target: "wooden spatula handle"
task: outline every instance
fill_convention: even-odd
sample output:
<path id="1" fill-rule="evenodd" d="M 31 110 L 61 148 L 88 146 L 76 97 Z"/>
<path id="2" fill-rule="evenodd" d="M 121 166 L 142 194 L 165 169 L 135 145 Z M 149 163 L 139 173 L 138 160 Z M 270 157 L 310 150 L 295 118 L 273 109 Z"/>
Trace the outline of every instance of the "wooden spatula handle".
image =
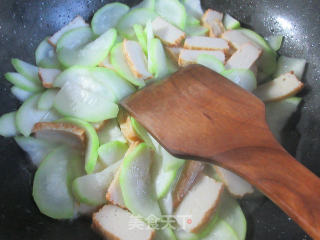
<path id="1" fill-rule="evenodd" d="M 275 141 L 269 148 L 263 147 L 250 147 L 235 149 L 216 155 L 213 160 L 223 166 L 246 178 L 247 180 L 258 188 L 275 203 L 295 221 L 314 239 L 320 239 L 320 182 L 319 178 L 295 159 L 288 153 Z"/>

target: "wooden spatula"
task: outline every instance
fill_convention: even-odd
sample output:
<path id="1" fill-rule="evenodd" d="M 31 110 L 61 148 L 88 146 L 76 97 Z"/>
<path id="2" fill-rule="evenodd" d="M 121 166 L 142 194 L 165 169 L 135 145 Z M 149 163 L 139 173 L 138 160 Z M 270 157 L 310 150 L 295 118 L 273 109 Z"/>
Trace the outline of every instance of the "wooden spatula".
<path id="1" fill-rule="evenodd" d="M 122 105 L 134 117 L 160 142 L 162 146 L 175 156 L 214 163 L 232 171 L 244 178 L 259 189 L 274 202 L 295 221 L 314 239 L 320 239 L 320 179 L 288 154 L 275 139 L 269 129 L 265 119 L 265 105 L 253 95 L 220 75 L 200 65 L 191 65 L 175 73 L 163 82 L 150 85 L 122 101 Z"/>

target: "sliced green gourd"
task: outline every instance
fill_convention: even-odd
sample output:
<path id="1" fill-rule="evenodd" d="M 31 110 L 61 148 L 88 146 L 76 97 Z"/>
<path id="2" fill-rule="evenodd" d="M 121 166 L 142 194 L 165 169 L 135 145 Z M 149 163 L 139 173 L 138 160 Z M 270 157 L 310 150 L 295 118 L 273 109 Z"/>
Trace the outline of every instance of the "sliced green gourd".
<path id="1" fill-rule="evenodd" d="M 38 67 L 37 67 L 33 65 L 16 58 L 13 58 L 11 61 L 12 65 L 14 66 L 15 70 L 26 78 L 30 80 L 36 84 L 40 84 L 40 80 L 38 74 Z"/>
<path id="2" fill-rule="evenodd" d="M 97 134 L 95 130 L 92 126 L 92 125 L 86 122 L 79 119 L 73 118 L 64 118 L 57 121 L 60 122 L 66 122 L 74 124 L 79 127 L 84 129 L 86 133 L 86 141 L 87 143 L 85 155 L 85 170 L 88 174 L 92 173 L 95 169 L 98 157 L 99 139 Z"/>
<path id="3" fill-rule="evenodd" d="M 257 86 L 257 81 L 255 76 L 251 70 L 245 69 L 232 69 L 224 71 L 221 74 L 225 77 L 237 84 L 248 91 L 252 92 Z"/>
<path id="4" fill-rule="evenodd" d="M 53 68 L 58 69 L 60 68 L 60 64 L 57 57 L 55 50 L 55 49 L 52 45 L 48 43 L 48 37 L 47 37 L 40 43 L 35 52 L 35 56 L 36 62 L 37 65 L 43 68 Z"/>
<path id="5" fill-rule="evenodd" d="M 150 68 L 151 71 L 157 79 L 161 79 L 168 75 L 169 74 L 169 70 L 167 64 L 167 58 L 162 44 L 160 40 L 156 38 L 155 38 L 151 40 L 149 51 L 150 51 L 150 57 L 151 61 Z"/>
<path id="6" fill-rule="evenodd" d="M 197 63 L 207 67 L 214 71 L 218 73 L 223 73 L 221 72 L 225 71 L 225 67 L 223 63 L 215 57 L 211 55 L 204 54 L 200 54 L 197 59 Z"/>
<path id="7" fill-rule="evenodd" d="M 80 77 L 80 78 L 67 81 L 62 88 L 58 93 L 55 98 L 54 103 L 54 108 L 61 114 L 65 116 L 76 117 L 86 121 L 93 122 L 97 122 L 108 119 L 115 118 L 119 110 L 117 104 L 114 103 L 115 99 L 113 92 L 109 89 L 105 88 L 102 84 L 89 77 Z"/>
<path id="8" fill-rule="evenodd" d="M 143 28 L 142 25 L 137 24 L 136 23 L 133 27 L 137 38 L 139 43 L 141 46 L 145 54 L 147 54 L 147 38 Z"/>
<path id="9" fill-rule="evenodd" d="M 214 223 L 212 231 L 210 231 L 208 235 L 204 237 L 202 237 L 199 239 L 206 240 L 213 240 L 211 239 L 218 240 L 238 240 L 238 237 L 235 232 L 228 223 L 220 219 L 219 219 Z"/>
<path id="10" fill-rule="evenodd" d="M 88 66 L 88 67 L 97 65 L 106 58 L 110 50 L 116 41 L 117 33 L 115 29 L 110 29 L 106 32 L 90 43 L 93 34 L 90 29 L 85 27 L 73 30 L 72 30 L 64 35 L 62 37 L 58 42 L 57 49 L 57 55 L 59 60 L 64 67 L 70 67 L 75 65 L 82 66 Z M 77 42 L 77 40 L 79 44 L 72 43 L 71 45 L 66 44 L 71 42 L 70 41 Z M 83 37 L 82 41 L 77 39 Z"/>
<path id="11" fill-rule="evenodd" d="M 133 7 L 134 8 L 146 8 L 152 10 L 154 10 L 155 6 L 155 0 L 144 0 L 140 2 L 140 3 Z"/>
<path id="12" fill-rule="evenodd" d="M 122 18 L 119 22 L 117 26 L 120 35 L 128 39 L 133 39 L 135 35 L 135 33 L 133 27 L 136 24 L 145 25 L 148 20 L 153 20 L 157 15 L 154 11 L 146 8 L 137 8 L 132 10 L 124 16 Z"/>
<path id="13" fill-rule="evenodd" d="M 111 89 L 115 96 L 118 101 L 119 101 L 125 97 L 126 97 L 136 91 L 135 87 L 130 83 L 126 80 L 122 78 L 119 74 L 112 70 L 100 67 L 92 69 L 92 73 L 93 77 L 102 84 L 104 84 L 107 88 Z"/>
<path id="14" fill-rule="evenodd" d="M 56 89 L 49 89 L 42 93 L 42 94 L 39 99 L 38 105 L 38 109 L 43 110 L 50 110 L 52 108 L 54 100 L 58 92 L 58 90 Z"/>
<path id="15" fill-rule="evenodd" d="M 194 24 L 196 25 L 187 25 L 185 29 L 186 34 L 189 36 L 206 36 L 209 30 L 207 29 L 209 28 L 204 27 L 199 24 Z"/>
<path id="16" fill-rule="evenodd" d="M 297 109 L 302 99 L 297 97 L 293 97 L 282 100 L 283 101 L 271 102 L 266 104 L 266 119 L 270 129 L 278 141 L 281 141 L 281 131 L 284 127 L 290 117 Z"/>
<path id="17" fill-rule="evenodd" d="M 223 22 L 224 26 L 227 30 L 231 30 L 240 28 L 241 26 L 239 21 L 234 18 L 230 15 L 229 14 L 225 14 L 224 17 Z"/>
<path id="18" fill-rule="evenodd" d="M 126 141 L 119 127 L 118 122 L 114 119 L 110 120 L 109 120 L 106 125 L 102 130 L 98 131 L 98 135 L 100 144 L 102 145 L 109 142 L 114 141 L 120 141 L 125 143 Z"/>
<path id="19" fill-rule="evenodd" d="M 154 239 L 157 240 L 177 240 L 177 239 L 172 229 L 168 227 L 165 227 L 161 229 L 156 231 L 156 233 Z"/>
<path id="20" fill-rule="evenodd" d="M 247 227 L 246 219 L 238 202 L 230 196 L 229 195 L 228 193 L 224 192 L 221 200 L 220 201 L 220 205 L 217 211 L 219 218 L 229 224 L 230 226 L 234 231 L 237 235 L 239 240 L 245 240 L 246 235 Z"/>
<path id="21" fill-rule="evenodd" d="M 142 143 L 134 149 L 131 153 L 127 155 L 124 159 L 120 176 L 120 183 L 123 196 L 125 204 L 128 208 L 133 214 L 142 216 L 143 218 L 147 218 L 151 215 L 161 218 L 161 213 L 160 208 L 155 195 L 154 189 L 152 184 L 150 184 L 151 180 L 150 171 L 152 163 L 152 155 L 151 150 L 146 144 Z"/>
<path id="22" fill-rule="evenodd" d="M 129 7 L 123 3 L 115 2 L 114 3 L 110 3 L 99 9 L 94 15 L 91 23 L 92 29 L 95 34 L 100 35 L 104 33 L 110 29 L 115 27 L 120 19 L 129 11 Z"/>
<path id="23" fill-rule="evenodd" d="M 186 26 L 187 14 L 184 5 L 177 0 L 156 0 L 155 7 L 156 12 L 162 17 L 169 22 L 183 30 L 184 30 L 185 26 Z"/>
<path id="24" fill-rule="evenodd" d="M 245 35 L 250 39 L 261 47 L 263 51 L 262 56 L 259 58 L 258 63 L 258 67 L 259 71 L 263 73 L 265 76 L 269 76 L 273 74 L 276 70 L 277 66 L 277 55 L 275 51 L 271 48 L 264 38 L 255 32 L 251 30 L 243 28 L 240 29 L 236 31 L 239 31 Z"/>
<path id="25" fill-rule="evenodd" d="M 121 141 L 119 141 L 115 140 L 117 141 L 112 141 L 104 144 L 99 147 L 98 152 L 99 157 L 101 162 L 105 164 L 107 166 L 109 166 L 114 163 L 122 159 L 128 149 L 128 144 Z"/>
<path id="26" fill-rule="evenodd" d="M 40 165 L 35 175 L 33 186 L 33 197 L 40 211 L 44 214 L 55 219 L 71 219 L 74 215 L 74 201 L 70 189 L 70 185 L 73 177 L 71 173 L 70 162 L 75 161 L 81 161 L 81 157 L 80 154 L 66 147 L 60 147 L 50 153 Z"/>
<path id="27" fill-rule="evenodd" d="M 16 86 L 11 87 L 11 92 L 18 100 L 22 102 L 24 101 L 34 94 L 33 92 L 27 91 Z"/>
<path id="28" fill-rule="evenodd" d="M 131 124 L 135 132 L 140 138 L 141 139 L 150 147 L 154 149 L 155 149 L 155 147 L 153 143 L 148 134 L 148 133 L 145 128 L 132 117 L 131 118 Z"/>
<path id="29" fill-rule="evenodd" d="M 85 78 L 90 79 L 92 78 L 91 73 L 91 68 L 75 66 L 70 68 L 69 68 L 64 71 L 58 75 L 54 81 L 53 86 L 53 87 L 62 88 L 67 81 L 77 79 L 81 79 Z"/>
<path id="30" fill-rule="evenodd" d="M 266 38 L 267 41 L 270 46 L 274 51 L 278 51 L 281 47 L 283 40 L 284 37 L 279 35 L 275 36 L 271 36 Z"/>
<path id="31" fill-rule="evenodd" d="M 301 79 L 305 70 L 306 62 L 306 60 L 305 59 L 297 58 L 292 58 L 284 56 L 280 56 L 278 61 L 278 65 L 277 70 L 275 74 L 275 77 L 277 77 L 288 72 L 293 71 L 295 75 L 296 75 L 298 79 Z"/>
<path id="32" fill-rule="evenodd" d="M 147 53 L 148 71 L 153 74 L 155 74 L 151 71 L 153 70 L 152 67 L 154 65 L 153 60 L 151 57 L 151 52 L 150 50 L 151 46 L 151 42 L 154 38 L 154 35 L 152 27 L 152 22 L 150 21 L 149 20 L 146 24 L 144 31 L 146 36 L 147 42 Z"/>
<path id="33" fill-rule="evenodd" d="M 184 0 L 183 2 L 186 10 L 189 16 L 190 15 L 191 15 L 197 19 L 201 19 L 202 15 L 203 15 L 203 11 L 201 5 L 201 1 L 199 0 Z"/>
<path id="34" fill-rule="evenodd" d="M 196 18 L 191 15 L 188 15 L 187 18 L 186 22 L 186 26 L 190 25 L 193 26 L 198 25 L 198 27 L 201 23 L 201 22 L 200 20 Z"/>
<path id="35" fill-rule="evenodd" d="M 14 138 L 19 147 L 27 153 L 31 161 L 35 166 L 39 166 L 39 165 L 51 151 L 53 151 L 58 145 L 50 143 L 42 139 L 38 139 L 33 137 L 24 137 L 18 136 Z"/>
<path id="36" fill-rule="evenodd" d="M 200 238 L 195 234 L 187 232 L 181 229 L 177 229 L 175 232 L 175 234 L 178 240 L 200 240 Z"/>
<path id="37" fill-rule="evenodd" d="M 111 52 L 111 62 L 113 66 L 120 75 L 136 86 L 142 87 L 145 86 L 145 83 L 143 79 L 136 78 L 132 73 L 129 67 L 123 52 L 123 43 L 117 43 L 119 44 L 115 45 Z"/>
<path id="38" fill-rule="evenodd" d="M 36 83 L 20 74 L 21 73 L 8 72 L 10 73 L 6 73 L 5 76 L 6 79 L 17 87 L 26 91 L 33 92 L 38 92 L 42 90 L 43 89 L 41 85 L 40 86 L 40 82 L 38 83 Z"/>
<path id="39" fill-rule="evenodd" d="M 12 137 L 18 134 L 18 131 L 16 127 L 16 111 L 8 113 L 2 115 L 0 118 L 0 135 L 4 137 Z"/>
<path id="40" fill-rule="evenodd" d="M 111 182 L 115 174 L 121 163 L 122 162 L 117 162 L 100 172 L 79 177 L 74 180 L 72 184 L 72 190 L 75 197 L 80 203 L 84 203 L 93 206 L 98 206 L 102 205 L 106 203 L 106 193 Z"/>
<path id="41" fill-rule="evenodd" d="M 16 117 L 16 125 L 21 134 L 25 136 L 29 136 L 33 127 L 35 123 L 42 121 L 51 121 L 57 119 L 58 116 L 53 113 L 53 112 L 45 110 L 39 110 L 38 108 L 38 104 L 41 94 L 35 94 L 23 103 L 17 112 Z"/>

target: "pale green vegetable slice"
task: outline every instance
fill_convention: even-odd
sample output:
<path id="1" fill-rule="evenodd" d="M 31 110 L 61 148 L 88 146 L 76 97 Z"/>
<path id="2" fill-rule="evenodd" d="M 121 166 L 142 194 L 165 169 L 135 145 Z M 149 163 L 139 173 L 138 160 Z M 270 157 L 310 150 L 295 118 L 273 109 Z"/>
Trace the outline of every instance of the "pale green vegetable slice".
<path id="1" fill-rule="evenodd" d="M 38 105 L 38 109 L 43 110 L 50 110 L 52 108 L 54 100 L 58 92 L 58 90 L 56 89 L 49 89 L 42 93 L 42 94 L 39 99 Z"/>
<path id="2" fill-rule="evenodd" d="M 246 219 L 238 202 L 230 196 L 225 192 L 222 197 L 219 208 L 218 207 L 217 213 L 220 219 L 228 223 L 237 235 L 239 240 L 245 240 L 246 235 L 247 227 Z"/>
<path id="3" fill-rule="evenodd" d="M 100 144 L 102 145 L 109 142 L 118 140 L 116 141 L 126 142 L 126 141 L 119 127 L 118 123 L 115 119 L 111 119 L 102 130 L 98 131 L 98 135 Z"/>
<path id="4" fill-rule="evenodd" d="M 209 29 L 200 25 L 196 25 L 196 24 L 194 25 L 187 25 L 185 29 L 186 34 L 189 36 L 206 36 L 209 30 L 207 30 Z"/>
<path id="5" fill-rule="evenodd" d="M 115 2 L 114 3 L 110 3 L 99 9 L 94 15 L 91 23 L 92 29 L 95 34 L 100 35 L 104 33 L 110 29 L 111 28 L 115 27 L 120 19 L 129 11 L 129 7 L 123 3 Z"/>
<path id="6" fill-rule="evenodd" d="M 2 115 L 0 118 L 0 135 L 4 137 L 12 137 L 18 134 L 18 131 L 16 127 L 16 111 L 8 113 Z"/>
<path id="7" fill-rule="evenodd" d="M 18 130 L 25 136 L 29 136 L 33 127 L 35 123 L 42 121 L 50 121 L 55 120 L 57 116 L 52 112 L 51 111 L 43 110 L 39 110 L 38 107 L 38 102 L 41 95 L 42 94 L 35 94 L 23 103 L 17 112 L 16 117 L 16 125 Z"/>
<path id="8" fill-rule="evenodd" d="M 152 10 L 154 10 L 155 6 L 155 0 L 144 0 L 140 2 L 140 3 L 133 7 L 134 8 L 146 8 Z"/>
<path id="9" fill-rule="evenodd" d="M 271 48 L 264 38 L 255 32 L 251 30 L 243 28 L 240 29 L 236 31 L 239 31 L 245 35 L 262 48 L 263 52 L 262 56 L 260 57 L 258 61 L 258 65 L 259 71 L 263 73 L 265 76 L 269 76 L 275 72 L 277 67 L 277 60 L 276 62 L 277 55 L 275 51 Z"/>
<path id="10" fill-rule="evenodd" d="M 147 38 L 143 28 L 142 25 L 137 24 L 136 23 L 133 27 L 137 38 L 139 43 L 140 44 L 142 48 L 145 53 L 146 55 L 148 51 L 147 50 Z"/>
<path id="11" fill-rule="evenodd" d="M 40 82 L 38 83 L 36 83 L 29 79 L 18 73 L 12 72 L 10 72 L 5 74 L 5 78 L 10 82 L 21 89 L 31 92 L 38 92 L 42 90 L 43 89 L 41 85 L 40 86 Z"/>
<path id="12" fill-rule="evenodd" d="M 148 71 L 153 74 L 155 74 L 151 71 L 153 70 L 152 67 L 154 65 L 152 61 L 154 60 L 151 57 L 151 52 L 150 50 L 151 46 L 151 42 L 154 38 L 154 35 L 152 27 L 152 22 L 150 21 L 149 20 L 146 24 L 145 31 L 144 29 L 147 41 L 147 55 L 148 67 Z"/>
<path id="13" fill-rule="evenodd" d="M 100 172 L 79 177 L 74 180 L 72 184 L 72 190 L 75 197 L 80 203 L 84 203 L 93 206 L 98 206 L 102 205 L 106 203 L 106 193 L 111 182 L 115 174 L 121 163 L 122 162 L 117 162 Z"/>
<path id="14" fill-rule="evenodd" d="M 248 91 L 252 92 L 257 86 L 257 81 L 255 76 L 251 70 L 245 69 L 232 69 L 224 71 L 221 74 L 225 77 L 237 84 Z"/>
<path id="15" fill-rule="evenodd" d="M 176 235 L 178 240 L 200 240 L 200 238 L 195 234 L 187 232 L 181 229 L 179 229 L 175 231 L 175 235 Z"/>
<path id="16" fill-rule="evenodd" d="M 234 18 L 230 15 L 229 14 L 225 14 L 224 17 L 223 21 L 224 27 L 228 30 L 236 29 L 241 27 L 240 22 Z"/>
<path id="17" fill-rule="evenodd" d="M 133 39 L 135 34 L 134 31 L 133 26 L 136 24 L 145 25 L 148 20 L 153 20 L 157 15 L 154 11 L 146 8 L 137 8 L 132 10 L 124 16 L 123 17 L 119 22 L 117 26 L 120 35 L 124 37 L 124 38 Z"/>
<path id="18" fill-rule="evenodd" d="M 55 48 L 50 44 L 48 42 L 48 37 L 47 37 L 40 43 L 35 52 L 35 56 L 36 62 L 37 65 L 43 68 L 55 68 L 59 69 L 60 68 L 60 64 L 57 58 L 56 51 L 55 53 Z"/>
<path id="19" fill-rule="evenodd" d="M 194 17 L 198 19 L 202 19 L 201 18 L 203 14 L 203 11 L 201 5 L 201 1 L 199 0 L 184 0 L 183 2 L 186 10 L 188 14 L 193 16 Z"/>
<path id="20" fill-rule="evenodd" d="M 141 139 L 150 147 L 154 149 L 156 149 L 153 143 L 148 134 L 148 133 L 143 126 L 139 123 L 132 117 L 131 118 L 131 124 L 135 132 L 140 138 Z"/>
<path id="21" fill-rule="evenodd" d="M 225 71 L 225 67 L 223 63 L 215 57 L 211 55 L 204 54 L 200 54 L 197 59 L 197 63 L 207 67 L 214 71 L 218 73 L 223 73 L 221 72 Z"/>
<path id="22" fill-rule="evenodd" d="M 16 142 L 19 146 L 22 149 L 27 153 L 31 161 L 35 166 L 39 166 L 39 165 L 50 152 L 55 149 L 58 145 L 50 143 L 42 139 L 38 139 L 33 137 L 24 137 L 18 136 L 14 138 Z"/>
<path id="23" fill-rule="evenodd" d="M 113 66 L 120 75 L 136 86 L 142 87 L 145 86 L 145 83 L 143 79 L 136 78 L 132 73 L 125 58 L 123 51 L 123 43 L 117 43 L 119 44 L 115 45 L 111 52 L 111 62 Z"/>
<path id="24" fill-rule="evenodd" d="M 74 214 L 74 201 L 70 189 L 70 185 L 73 175 L 70 168 L 70 163 L 73 161 L 81 161 L 81 157 L 79 153 L 65 147 L 60 147 L 50 153 L 40 165 L 35 175 L 33 186 L 33 196 L 37 206 L 42 213 L 54 219 L 71 219 Z"/>
<path id="25" fill-rule="evenodd" d="M 11 61 L 12 65 L 13 65 L 17 72 L 24 76 L 26 78 L 32 81 L 36 84 L 40 84 L 40 80 L 38 74 L 38 67 L 16 58 L 13 58 Z"/>
<path id="26" fill-rule="evenodd" d="M 83 47 L 88 43 L 94 40 L 94 35 L 90 27 L 85 26 L 87 27 L 81 27 L 73 29 L 63 34 L 62 36 L 57 43 L 56 50 L 57 52 L 65 48 L 68 49 L 79 49 Z"/>
<path id="27" fill-rule="evenodd" d="M 191 26 L 198 25 L 198 27 L 201 23 L 200 20 L 190 15 L 188 15 L 187 18 L 186 22 L 186 26 L 191 25 Z"/>
<path id="28" fill-rule="evenodd" d="M 89 174 L 93 172 L 95 168 L 95 166 L 97 162 L 98 157 L 99 139 L 97 134 L 94 128 L 88 123 L 79 119 L 73 118 L 64 118 L 57 121 L 62 122 L 66 122 L 74 124 L 79 127 L 84 129 L 86 133 L 87 144 L 86 148 L 85 157 L 85 171 Z"/>
<path id="29" fill-rule="evenodd" d="M 211 232 L 206 236 L 200 239 L 205 240 L 213 240 L 211 239 L 218 240 L 238 240 L 238 237 L 235 232 L 228 223 L 220 219 L 218 219 L 216 223 L 215 223 Z"/>
<path id="30" fill-rule="evenodd" d="M 156 234 L 154 238 L 156 240 L 177 240 L 177 239 L 173 231 L 173 230 L 168 227 L 166 227 L 156 231 Z"/>
<path id="31" fill-rule="evenodd" d="M 112 141 L 104 144 L 99 147 L 98 152 L 100 160 L 107 166 L 108 166 L 122 159 L 128 149 L 128 144 L 121 141 L 119 141 L 115 140 L 117 141 Z"/>
<path id="32" fill-rule="evenodd" d="M 86 121 L 93 122 L 97 122 L 108 119 L 116 117 L 118 112 L 118 106 L 114 102 L 114 96 L 112 92 L 96 81 L 90 78 L 83 77 L 78 79 L 71 80 L 66 82 L 63 87 L 56 96 L 54 103 L 54 108 L 61 114 L 65 116 L 76 117 Z"/>
<path id="33" fill-rule="evenodd" d="M 11 87 L 11 92 L 18 100 L 22 102 L 24 101 L 34 94 L 33 92 L 27 91 L 16 86 Z"/>
<path id="34" fill-rule="evenodd" d="M 298 79 L 301 79 L 303 75 L 305 69 L 306 61 L 305 59 L 296 58 L 292 58 L 284 56 L 280 56 L 278 61 L 278 65 L 277 70 L 275 74 L 275 77 L 277 77 L 288 72 L 293 71 L 295 75 L 296 75 Z"/>
<path id="35" fill-rule="evenodd" d="M 266 38 L 266 39 L 270 46 L 274 51 L 278 51 L 281 47 L 283 40 L 284 37 L 280 35 L 276 35 L 278 36 L 271 36 Z"/>
<path id="36" fill-rule="evenodd" d="M 173 24 L 183 30 L 184 30 L 185 26 L 186 26 L 187 14 L 185 8 L 182 3 L 181 3 L 177 0 L 156 0 L 155 7 L 156 12 L 162 17 L 169 22 Z"/>
<path id="37" fill-rule="evenodd" d="M 120 183 L 123 196 L 125 204 L 132 213 L 136 215 L 139 215 L 146 219 L 151 215 L 161 218 L 161 213 L 159 205 L 156 198 L 154 190 L 152 184 L 150 184 L 151 180 L 150 171 L 152 162 L 152 158 L 151 149 L 146 146 L 148 145 L 142 143 L 134 149 L 131 153 L 127 155 L 124 159 L 120 176 Z"/>
<path id="38" fill-rule="evenodd" d="M 90 79 L 92 78 L 91 73 L 91 68 L 75 66 L 70 68 L 69 68 L 64 71 L 58 75 L 56 79 L 54 80 L 53 87 L 62 88 L 67 81 L 77 79 L 84 79 L 82 78 Z"/>
<path id="39" fill-rule="evenodd" d="M 270 129 L 278 141 L 281 141 L 281 131 L 284 127 L 290 117 L 297 109 L 302 99 L 297 97 L 292 97 L 280 101 L 267 103 L 266 106 L 266 119 Z"/>
<path id="40" fill-rule="evenodd" d="M 156 38 L 155 38 L 151 40 L 150 47 L 149 52 L 150 50 L 150 55 L 151 63 L 150 68 L 152 73 L 154 74 L 155 78 L 161 79 L 169 74 L 169 70 L 167 64 L 167 59 L 165 51 L 162 44 L 160 40 Z"/>
<path id="41" fill-rule="evenodd" d="M 106 86 L 109 89 L 111 89 L 115 96 L 118 101 L 131 94 L 136 90 L 134 86 L 126 80 L 122 78 L 119 74 L 112 70 L 100 67 L 92 69 L 92 73 L 93 77 L 102 84 Z"/>
<path id="42" fill-rule="evenodd" d="M 64 43 L 64 45 L 62 48 L 60 42 L 64 40 L 68 35 L 69 37 L 70 31 L 59 40 L 57 48 L 57 55 L 60 62 L 66 67 L 70 67 L 75 65 L 82 66 L 95 66 L 97 65 L 106 58 L 110 50 L 114 44 L 116 40 L 117 34 L 116 30 L 112 28 L 103 34 L 93 41 L 79 47 L 75 45 L 69 46 Z M 72 37 L 75 42 L 77 37 L 81 37 L 74 34 Z M 75 29 L 70 32 L 76 31 Z M 87 35 L 84 37 L 88 37 Z"/>

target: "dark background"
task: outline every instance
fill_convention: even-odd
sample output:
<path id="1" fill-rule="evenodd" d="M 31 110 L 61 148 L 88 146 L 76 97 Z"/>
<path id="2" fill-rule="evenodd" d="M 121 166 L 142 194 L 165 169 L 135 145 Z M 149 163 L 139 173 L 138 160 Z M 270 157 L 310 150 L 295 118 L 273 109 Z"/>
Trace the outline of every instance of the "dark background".
<path id="1" fill-rule="evenodd" d="M 211 8 L 232 14 L 242 22 L 245 26 L 249 26 L 265 36 L 277 34 L 285 35 L 285 41 L 280 53 L 285 55 L 306 58 L 308 62 L 308 68 L 303 80 L 307 84 L 302 94 L 304 100 L 298 111 L 290 120 L 283 133 L 283 142 L 288 151 L 319 176 L 320 172 L 320 134 L 320 110 L 320 82 L 319 78 L 320 72 L 320 3 L 316 0 L 268 0 L 247 1 L 239 0 L 207 0 L 202 2 L 204 8 Z M 17 0 L 0 0 L 0 114 L 15 110 L 19 107 L 19 103 L 10 93 L 10 84 L 2 77 L 5 72 L 13 70 L 9 60 L 13 57 L 17 57 L 34 64 L 34 51 L 42 39 L 58 30 L 76 16 L 80 15 L 89 20 L 97 9 L 110 1 L 98 0 Z M 48 218 L 40 213 L 33 202 L 31 194 L 34 169 L 29 163 L 24 153 L 17 146 L 13 140 L 0 137 L 0 239 L 61 239 L 100 239 L 89 227 L 90 220 L 85 218 L 75 221 L 56 221 Z M 268 240 L 273 239 L 285 239 L 296 240 L 309 239 L 303 231 L 287 216 L 272 203 L 264 198 L 256 200 L 242 200 L 247 217 L 248 225 L 248 239 Z M 131 6 L 140 1 L 119 1 L 127 3 Z"/>

